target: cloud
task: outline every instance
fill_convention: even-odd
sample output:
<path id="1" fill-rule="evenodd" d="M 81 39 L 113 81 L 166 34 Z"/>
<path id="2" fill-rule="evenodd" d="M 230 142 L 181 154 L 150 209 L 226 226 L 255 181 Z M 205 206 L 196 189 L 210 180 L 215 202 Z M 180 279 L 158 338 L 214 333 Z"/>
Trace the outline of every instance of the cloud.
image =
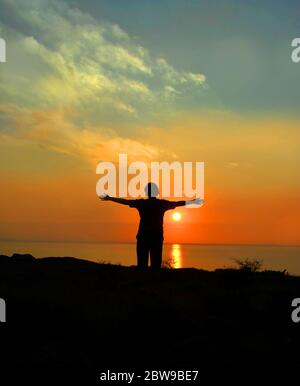
<path id="1" fill-rule="evenodd" d="M 156 60 L 156 64 L 158 71 L 158 72 L 162 74 L 163 78 L 168 84 L 173 85 L 177 85 L 189 83 L 193 83 L 195 85 L 203 85 L 205 81 L 206 80 L 204 75 L 202 74 L 187 73 L 183 71 L 177 71 L 163 58 L 159 58 Z"/>
<path id="2" fill-rule="evenodd" d="M 80 129 L 72 122 L 72 112 L 67 112 L 63 110 L 43 111 L 31 112 L 12 105 L 2 105 L 0 108 L 0 115 L 3 119 L 8 118 L 6 122 L 7 130 L 0 132 L 0 137 L 2 145 L 8 144 L 11 145 L 13 140 L 16 144 L 21 143 L 24 148 L 27 144 L 30 148 L 32 143 L 38 144 L 44 149 L 61 154 L 77 158 L 82 158 L 90 163 L 92 169 L 99 161 L 108 160 L 117 162 L 119 153 L 127 153 L 130 161 L 137 160 L 148 162 L 154 159 L 172 159 L 177 156 L 167 150 L 162 146 L 154 146 L 149 143 L 137 139 L 123 138 L 110 129 L 105 127 L 84 127 Z"/>
<path id="3" fill-rule="evenodd" d="M 152 147 L 143 143 L 142 134 L 145 127 L 151 127 L 155 121 L 160 121 L 168 113 L 169 109 L 177 100 L 182 103 L 186 95 L 191 95 L 205 84 L 205 75 L 176 70 L 165 58 L 156 58 L 118 25 L 97 20 L 93 16 L 71 7 L 64 1 L 29 0 L 25 2 L 20 0 L 0 0 L 1 13 L 0 18 L 0 31 L 6 39 L 9 47 L 8 61 L 1 69 L 0 96 L 0 132 L 6 137 L 10 135 L 17 139 L 21 138 L 44 146 L 52 151 L 85 158 L 94 163 L 101 153 L 107 156 L 113 152 L 122 151 L 144 158 L 159 157 L 164 151 L 158 147 Z"/>
<path id="4" fill-rule="evenodd" d="M 10 49 L 9 65 L 3 68 L 3 80 L 1 87 L 1 99 L 13 101 L 20 105 L 36 109 L 64 107 L 75 107 L 88 115 L 102 119 L 102 109 L 113 114 L 118 114 L 136 117 L 144 117 L 154 111 L 163 110 L 162 105 L 170 96 L 172 100 L 185 97 L 180 87 L 189 88 L 190 93 L 205 84 L 205 75 L 178 71 L 163 58 L 153 58 L 146 48 L 141 46 L 117 25 L 96 20 L 90 15 L 70 7 L 66 3 L 57 1 L 31 0 L 24 2 L 20 0 L 0 0 L 3 15 L 0 19 L 2 29 L 7 36 Z M 171 89 L 177 92 L 169 93 Z"/>

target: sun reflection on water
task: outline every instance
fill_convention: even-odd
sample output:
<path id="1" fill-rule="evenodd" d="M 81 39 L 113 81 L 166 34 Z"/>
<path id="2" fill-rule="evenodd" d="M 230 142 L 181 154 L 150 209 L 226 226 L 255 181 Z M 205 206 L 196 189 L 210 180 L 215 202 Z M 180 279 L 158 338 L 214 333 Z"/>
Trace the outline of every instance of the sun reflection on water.
<path id="1" fill-rule="evenodd" d="M 180 244 L 172 244 L 171 251 L 171 255 L 169 259 L 169 265 L 173 268 L 181 268 L 182 266 L 182 253 Z"/>

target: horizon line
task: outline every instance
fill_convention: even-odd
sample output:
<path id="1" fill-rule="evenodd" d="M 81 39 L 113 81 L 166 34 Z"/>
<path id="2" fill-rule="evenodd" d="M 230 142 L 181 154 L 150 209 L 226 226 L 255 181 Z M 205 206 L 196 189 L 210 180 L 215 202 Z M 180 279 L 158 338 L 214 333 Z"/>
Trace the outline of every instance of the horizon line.
<path id="1" fill-rule="evenodd" d="M 46 243 L 53 244 L 51 243 L 64 244 L 62 243 L 71 244 L 129 244 L 136 244 L 136 241 L 89 241 L 68 240 L 64 241 L 58 240 L 6 240 L 8 239 L 2 240 L 0 238 L 0 243 L 3 242 L 3 243 L 7 242 L 11 243 L 15 242 L 16 243 Z M 255 246 L 268 247 L 266 246 L 273 247 L 300 247 L 300 244 L 288 244 L 258 243 L 200 243 L 178 242 L 164 242 L 164 245 L 189 245 L 212 246 Z"/>

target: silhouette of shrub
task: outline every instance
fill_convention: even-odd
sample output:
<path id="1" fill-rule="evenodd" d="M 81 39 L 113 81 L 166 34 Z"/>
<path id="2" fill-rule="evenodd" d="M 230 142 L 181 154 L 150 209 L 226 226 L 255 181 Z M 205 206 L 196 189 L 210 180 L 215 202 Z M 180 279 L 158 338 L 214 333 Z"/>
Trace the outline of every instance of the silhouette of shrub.
<path id="1" fill-rule="evenodd" d="M 238 265 L 238 269 L 248 272 L 256 272 L 260 271 L 263 265 L 263 264 L 262 260 L 256 259 L 248 259 L 248 258 L 244 260 L 236 259 L 234 259 L 235 263 Z"/>
<path id="2" fill-rule="evenodd" d="M 165 269 L 174 269 L 174 259 L 170 258 L 167 260 L 163 260 L 162 265 L 161 267 Z"/>

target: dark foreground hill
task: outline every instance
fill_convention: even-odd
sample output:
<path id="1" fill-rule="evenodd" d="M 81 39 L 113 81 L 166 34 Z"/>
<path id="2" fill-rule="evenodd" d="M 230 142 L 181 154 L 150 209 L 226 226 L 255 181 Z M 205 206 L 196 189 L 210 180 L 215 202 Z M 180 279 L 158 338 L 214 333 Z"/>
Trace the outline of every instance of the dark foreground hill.
<path id="1" fill-rule="evenodd" d="M 254 273 L 230 269 L 211 272 L 194 269 L 182 269 L 178 270 L 164 269 L 160 272 L 139 272 L 136 268 L 93 263 L 73 258 L 52 258 L 36 259 L 16 257 L 12 258 L 0 257 L 0 297 L 5 299 L 7 307 L 7 323 L 0 323 L 1 337 L 1 366 L 66 366 L 95 366 L 99 368 L 127 368 L 139 366 L 144 369 L 158 367 L 162 368 L 241 367 L 300 367 L 299 351 L 300 337 L 300 325 L 291 321 L 292 299 L 300 296 L 300 278 L 274 272 Z"/>

